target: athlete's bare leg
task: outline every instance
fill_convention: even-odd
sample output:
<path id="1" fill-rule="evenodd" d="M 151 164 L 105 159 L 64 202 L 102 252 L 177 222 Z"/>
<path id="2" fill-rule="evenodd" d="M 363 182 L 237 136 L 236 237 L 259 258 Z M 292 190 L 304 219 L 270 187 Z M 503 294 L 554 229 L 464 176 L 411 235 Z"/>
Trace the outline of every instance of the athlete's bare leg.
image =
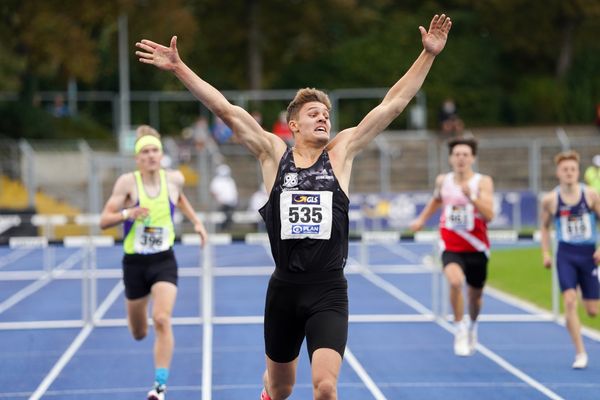
<path id="1" fill-rule="evenodd" d="M 482 306 L 483 288 L 475 288 L 468 285 L 468 299 L 469 299 L 468 303 L 469 313 L 471 321 L 476 321 L 479 314 Z"/>
<path id="2" fill-rule="evenodd" d="M 596 299 L 583 299 L 583 304 L 587 314 L 591 317 L 596 317 L 594 316 L 598 315 L 599 309 L 600 300 Z"/>
<path id="3" fill-rule="evenodd" d="M 579 317 L 577 313 L 577 291 L 574 289 L 568 289 L 563 292 L 563 298 L 565 310 L 566 327 L 571 337 L 576 350 L 576 354 L 586 353 L 581 334 L 581 326 Z"/>
<path id="4" fill-rule="evenodd" d="M 315 400 L 333 400 L 337 399 L 337 383 L 342 361 L 341 355 L 336 350 L 325 348 L 321 348 L 314 351 L 312 358 L 312 370 L 313 392 Z"/>
<path id="5" fill-rule="evenodd" d="M 263 376 L 263 380 L 265 388 L 271 400 L 282 400 L 288 398 L 291 394 L 295 381 L 298 358 L 290 362 L 284 363 L 280 363 L 273 361 L 267 356 L 266 357 L 267 368 Z"/>
<path id="6" fill-rule="evenodd" d="M 154 345 L 155 368 L 169 368 L 173 353 L 174 345 L 174 339 L 171 322 L 171 317 L 177 293 L 177 288 L 173 283 L 167 282 L 158 282 L 153 285 L 151 290 L 153 305 L 152 316 L 156 338 Z"/>
<path id="7" fill-rule="evenodd" d="M 128 319 L 128 323 L 130 331 L 135 340 L 141 340 L 146 337 L 148 329 L 147 317 L 148 318 L 147 308 L 149 300 L 149 295 L 141 298 L 132 300 L 126 299 L 126 306 Z"/>
<path id="8" fill-rule="evenodd" d="M 462 320 L 464 315 L 464 299 L 463 292 L 464 274 L 459 264 L 455 263 L 450 263 L 444 267 L 444 273 L 448 281 L 450 292 L 450 302 L 453 310 L 455 323 Z"/>

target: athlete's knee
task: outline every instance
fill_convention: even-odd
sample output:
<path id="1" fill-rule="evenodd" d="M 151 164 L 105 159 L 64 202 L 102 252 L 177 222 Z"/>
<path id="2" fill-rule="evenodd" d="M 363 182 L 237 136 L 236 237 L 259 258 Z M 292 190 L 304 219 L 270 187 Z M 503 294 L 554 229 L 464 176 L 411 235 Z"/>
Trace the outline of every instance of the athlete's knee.
<path id="1" fill-rule="evenodd" d="M 147 327 L 143 327 L 131 326 L 130 331 L 134 339 L 138 341 L 143 340 L 147 335 Z"/>
<path id="2" fill-rule="evenodd" d="M 597 316 L 599 311 L 597 302 L 591 303 L 593 304 L 587 303 L 585 304 L 586 312 L 590 317 L 595 317 Z"/>
<path id="3" fill-rule="evenodd" d="M 453 279 L 455 278 L 449 278 L 448 281 L 449 286 L 451 290 L 456 291 L 460 291 L 462 292 L 463 283 L 462 279 L 457 279 L 459 278 Z"/>
<path id="4" fill-rule="evenodd" d="M 268 393 L 272 400 L 283 400 L 288 398 L 292 393 L 293 388 L 293 384 L 285 383 L 276 383 L 274 384 L 270 384 L 268 389 Z"/>
<path id="5" fill-rule="evenodd" d="M 481 300 L 483 297 L 483 288 L 473 287 L 474 286 L 469 286 L 469 290 L 468 295 L 469 293 L 469 299 L 472 301 Z"/>
<path id="6" fill-rule="evenodd" d="M 157 312 L 153 314 L 153 320 L 154 326 L 156 331 L 163 331 L 169 329 L 171 324 L 171 317 L 169 313 L 165 312 Z"/>
<path id="7" fill-rule="evenodd" d="M 336 384 L 334 380 L 330 379 L 324 379 L 316 383 L 314 387 L 315 397 L 316 400 L 329 400 L 336 399 L 337 392 L 336 389 Z"/>
<path id="8" fill-rule="evenodd" d="M 576 311 L 577 307 L 577 296 L 572 293 L 568 292 L 565 292 L 564 297 L 564 306 L 567 311 Z"/>

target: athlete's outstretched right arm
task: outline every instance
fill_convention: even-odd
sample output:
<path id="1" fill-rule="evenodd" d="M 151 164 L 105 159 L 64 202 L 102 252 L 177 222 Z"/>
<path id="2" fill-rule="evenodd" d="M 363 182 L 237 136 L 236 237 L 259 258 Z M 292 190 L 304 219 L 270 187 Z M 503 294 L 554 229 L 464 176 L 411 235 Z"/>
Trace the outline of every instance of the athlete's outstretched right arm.
<path id="1" fill-rule="evenodd" d="M 145 39 L 135 45 L 140 49 L 136 53 L 140 62 L 153 65 L 160 69 L 172 72 L 188 89 L 198 99 L 209 109 L 223 120 L 232 129 L 237 141 L 247 147 L 262 163 L 272 161 L 278 162 L 286 147 L 285 143 L 278 137 L 263 130 L 256 120 L 244 109 L 231 103 L 214 87 L 202 79 L 183 62 L 179 56 L 176 44 L 178 38 L 173 35 L 169 47 Z"/>
<path id="2" fill-rule="evenodd" d="M 444 175 L 440 174 L 436 179 L 434 191 L 433 196 L 415 220 L 410 223 L 409 229 L 414 232 L 421 230 L 427 221 L 435 212 L 442 205 L 441 197 L 440 193 Z"/>

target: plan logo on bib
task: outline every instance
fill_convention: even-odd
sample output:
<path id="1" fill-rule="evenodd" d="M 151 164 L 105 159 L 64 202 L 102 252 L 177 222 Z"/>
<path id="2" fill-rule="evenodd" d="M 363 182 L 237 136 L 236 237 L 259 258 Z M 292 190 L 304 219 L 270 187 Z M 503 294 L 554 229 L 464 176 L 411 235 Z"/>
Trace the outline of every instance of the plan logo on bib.
<path id="1" fill-rule="evenodd" d="M 320 226 L 318 225 L 292 225 L 292 234 L 296 235 L 313 234 L 318 234 L 320 230 Z"/>

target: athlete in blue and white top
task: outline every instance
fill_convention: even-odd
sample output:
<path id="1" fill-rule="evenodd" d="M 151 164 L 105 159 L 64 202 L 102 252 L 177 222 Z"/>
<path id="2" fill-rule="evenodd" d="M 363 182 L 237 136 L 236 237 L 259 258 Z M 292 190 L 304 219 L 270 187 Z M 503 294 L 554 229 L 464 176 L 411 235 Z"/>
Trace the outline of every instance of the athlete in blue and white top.
<path id="1" fill-rule="evenodd" d="M 577 286 L 581 289 L 583 303 L 589 316 L 594 316 L 598 313 L 600 293 L 597 265 L 600 261 L 600 249 L 596 249 L 597 228 L 596 220 L 600 213 L 600 197 L 593 189 L 579 182 L 579 155 L 574 151 L 567 151 L 558 154 L 555 158 L 556 172 L 559 184 L 555 189 L 544 195 L 542 200 L 541 223 L 541 243 L 544 267 L 550 268 L 552 264 L 550 237 L 550 228 L 554 220 L 557 241 L 556 264 L 560 286 L 563 296 L 567 326 L 576 350 L 576 357 L 572 367 L 578 369 L 585 368 L 588 361 L 580 331 L 580 323 L 577 311 Z"/>

